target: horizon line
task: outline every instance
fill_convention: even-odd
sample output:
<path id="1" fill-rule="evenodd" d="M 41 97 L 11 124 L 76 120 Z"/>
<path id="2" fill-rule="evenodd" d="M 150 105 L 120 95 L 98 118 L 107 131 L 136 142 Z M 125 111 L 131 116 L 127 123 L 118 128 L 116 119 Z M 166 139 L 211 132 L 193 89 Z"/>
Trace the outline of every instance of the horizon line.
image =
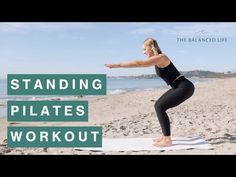
<path id="1" fill-rule="evenodd" d="M 236 74 L 236 70 L 223 71 L 219 72 L 220 71 L 205 70 L 200 70 L 196 69 L 196 70 L 180 71 L 181 72 L 191 72 L 195 71 L 208 72 L 222 73 L 227 74 L 227 72 L 233 72 L 230 74 Z M 151 73 L 149 74 L 143 74 L 129 75 L 107 75 L 107 77 L 131 77 L 145 75 L 155 75 L 155 73 Z M 7 79 L 7 77 L 1 77 L 0 75 L 0 79 Z M 31 74 L 33 73 L 28 73 Z"/>

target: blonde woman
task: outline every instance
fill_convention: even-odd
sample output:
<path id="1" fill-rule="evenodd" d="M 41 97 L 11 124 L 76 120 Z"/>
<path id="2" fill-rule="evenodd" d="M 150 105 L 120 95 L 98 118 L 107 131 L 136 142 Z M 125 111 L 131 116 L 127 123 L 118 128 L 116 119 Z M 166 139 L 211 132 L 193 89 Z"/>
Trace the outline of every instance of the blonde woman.
<path id="1" fill-rule="evenodd" d="M 167 56 L 168 55 L 163 54 L 156 40 L 152 38 L 147 38 L 143 43 L 143 47 L 144 53 L 148 58 L 144 60 L 136 60 L 128 62 L 113 64 L 105 64 L 106 67 L 113 68 L 123 68 L 146 67 L 150 67 L 154 66 L 157 75 L 165 81 L 167 85 L 172 87 L 160 97 L 156 102 L 154 106 L 162 131 L 162 135 L 158 138 L 154 140 L 154 146 L 161 147 L 171 146 L 172 143 L 169 118 L 166 112 L 167 109 L 174 107 L 182 103 L 193 95 L 195 89 L 193 83 L 187 79 L 182 75 L 180 73 L 171 61 Z"/>

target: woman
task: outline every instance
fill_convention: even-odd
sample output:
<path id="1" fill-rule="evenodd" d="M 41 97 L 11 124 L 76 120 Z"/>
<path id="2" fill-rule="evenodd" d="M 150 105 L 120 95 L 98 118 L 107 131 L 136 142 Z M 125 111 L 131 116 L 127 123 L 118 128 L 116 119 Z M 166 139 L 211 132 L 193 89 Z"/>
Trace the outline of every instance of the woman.
<path id="1" fill-rule="evenodd" d="M 180 73 L 176 68 L 168 57 L 164 54 L 162 52 L 155 39 L 149 38 L 143 42 L 143 46 L 144 54 L 149 57 L 145 60 L 136 60 L 128 62 L 115 64 L 106 64 L 104 65 L 110 68 L 123 68 L 142 67 L 146 67 L 155 66 L 156 74 L 164 80 L 167 84 L 172 87 L 158 99 L 155 104 L 155 109 L 162 131 L 162 135 L 158 138 L 154 140 L 154 146 L 160 147 L 171 146 L 172 144 L 169 118 L 166 112 L 167 109 L 174 107 L 182 103 L 193 95 L 194 91 L 194 86 L 192 82 L 187 79 L 182 75 Z"/>

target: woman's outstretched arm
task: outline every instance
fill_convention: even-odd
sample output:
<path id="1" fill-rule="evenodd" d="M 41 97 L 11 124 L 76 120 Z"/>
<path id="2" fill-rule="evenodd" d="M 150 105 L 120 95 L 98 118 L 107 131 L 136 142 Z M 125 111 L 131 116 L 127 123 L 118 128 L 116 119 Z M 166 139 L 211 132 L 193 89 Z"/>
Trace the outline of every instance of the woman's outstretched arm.
<path id="1" fill-rule="evenodd" d="M 105 64 L 106 67 L 113 68 L 126 68 L 143 67 L 148 67 L 160 64 L 161 63 L 165 60 L 165 58 L 164 54 L 161 54 L 157 56 L 153 56 L 147 59 L 143 60 L 136 60 L 128 62 L 113 64 Z"/>

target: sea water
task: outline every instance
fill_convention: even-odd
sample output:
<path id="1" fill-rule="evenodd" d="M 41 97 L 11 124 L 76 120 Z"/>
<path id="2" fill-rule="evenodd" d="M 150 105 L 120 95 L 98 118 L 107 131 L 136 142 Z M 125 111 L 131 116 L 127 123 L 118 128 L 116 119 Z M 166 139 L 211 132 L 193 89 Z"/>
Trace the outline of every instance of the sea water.
<path id="1" fill-rule="evenodd" d="M 107 95 L 114 94 L 124 93 L 126 92 L 142 90 L 150 90 L 167 87 L 166 83 L 161 79 L 159 78 L 146 79 L 136 78 L 123 78 L 118 77 L 114 78 L 108 78 L 107 81 Z M 76 96 L 33 96 L 35 95 L 29 96 L 7 96 L 7 80 L 5 79 L 0 79 L 0 118 L 2 117 L 6 117 L 7 112 L 6 107 L 8 99 L 9 100 L 59 100 L 75 100 L 79 98 L 77 97 L 81 97 L 80 95 Z M 209 80 L 210 79 L 202 78 L 189 78 L 193 83 L 204 82 Z"/>

